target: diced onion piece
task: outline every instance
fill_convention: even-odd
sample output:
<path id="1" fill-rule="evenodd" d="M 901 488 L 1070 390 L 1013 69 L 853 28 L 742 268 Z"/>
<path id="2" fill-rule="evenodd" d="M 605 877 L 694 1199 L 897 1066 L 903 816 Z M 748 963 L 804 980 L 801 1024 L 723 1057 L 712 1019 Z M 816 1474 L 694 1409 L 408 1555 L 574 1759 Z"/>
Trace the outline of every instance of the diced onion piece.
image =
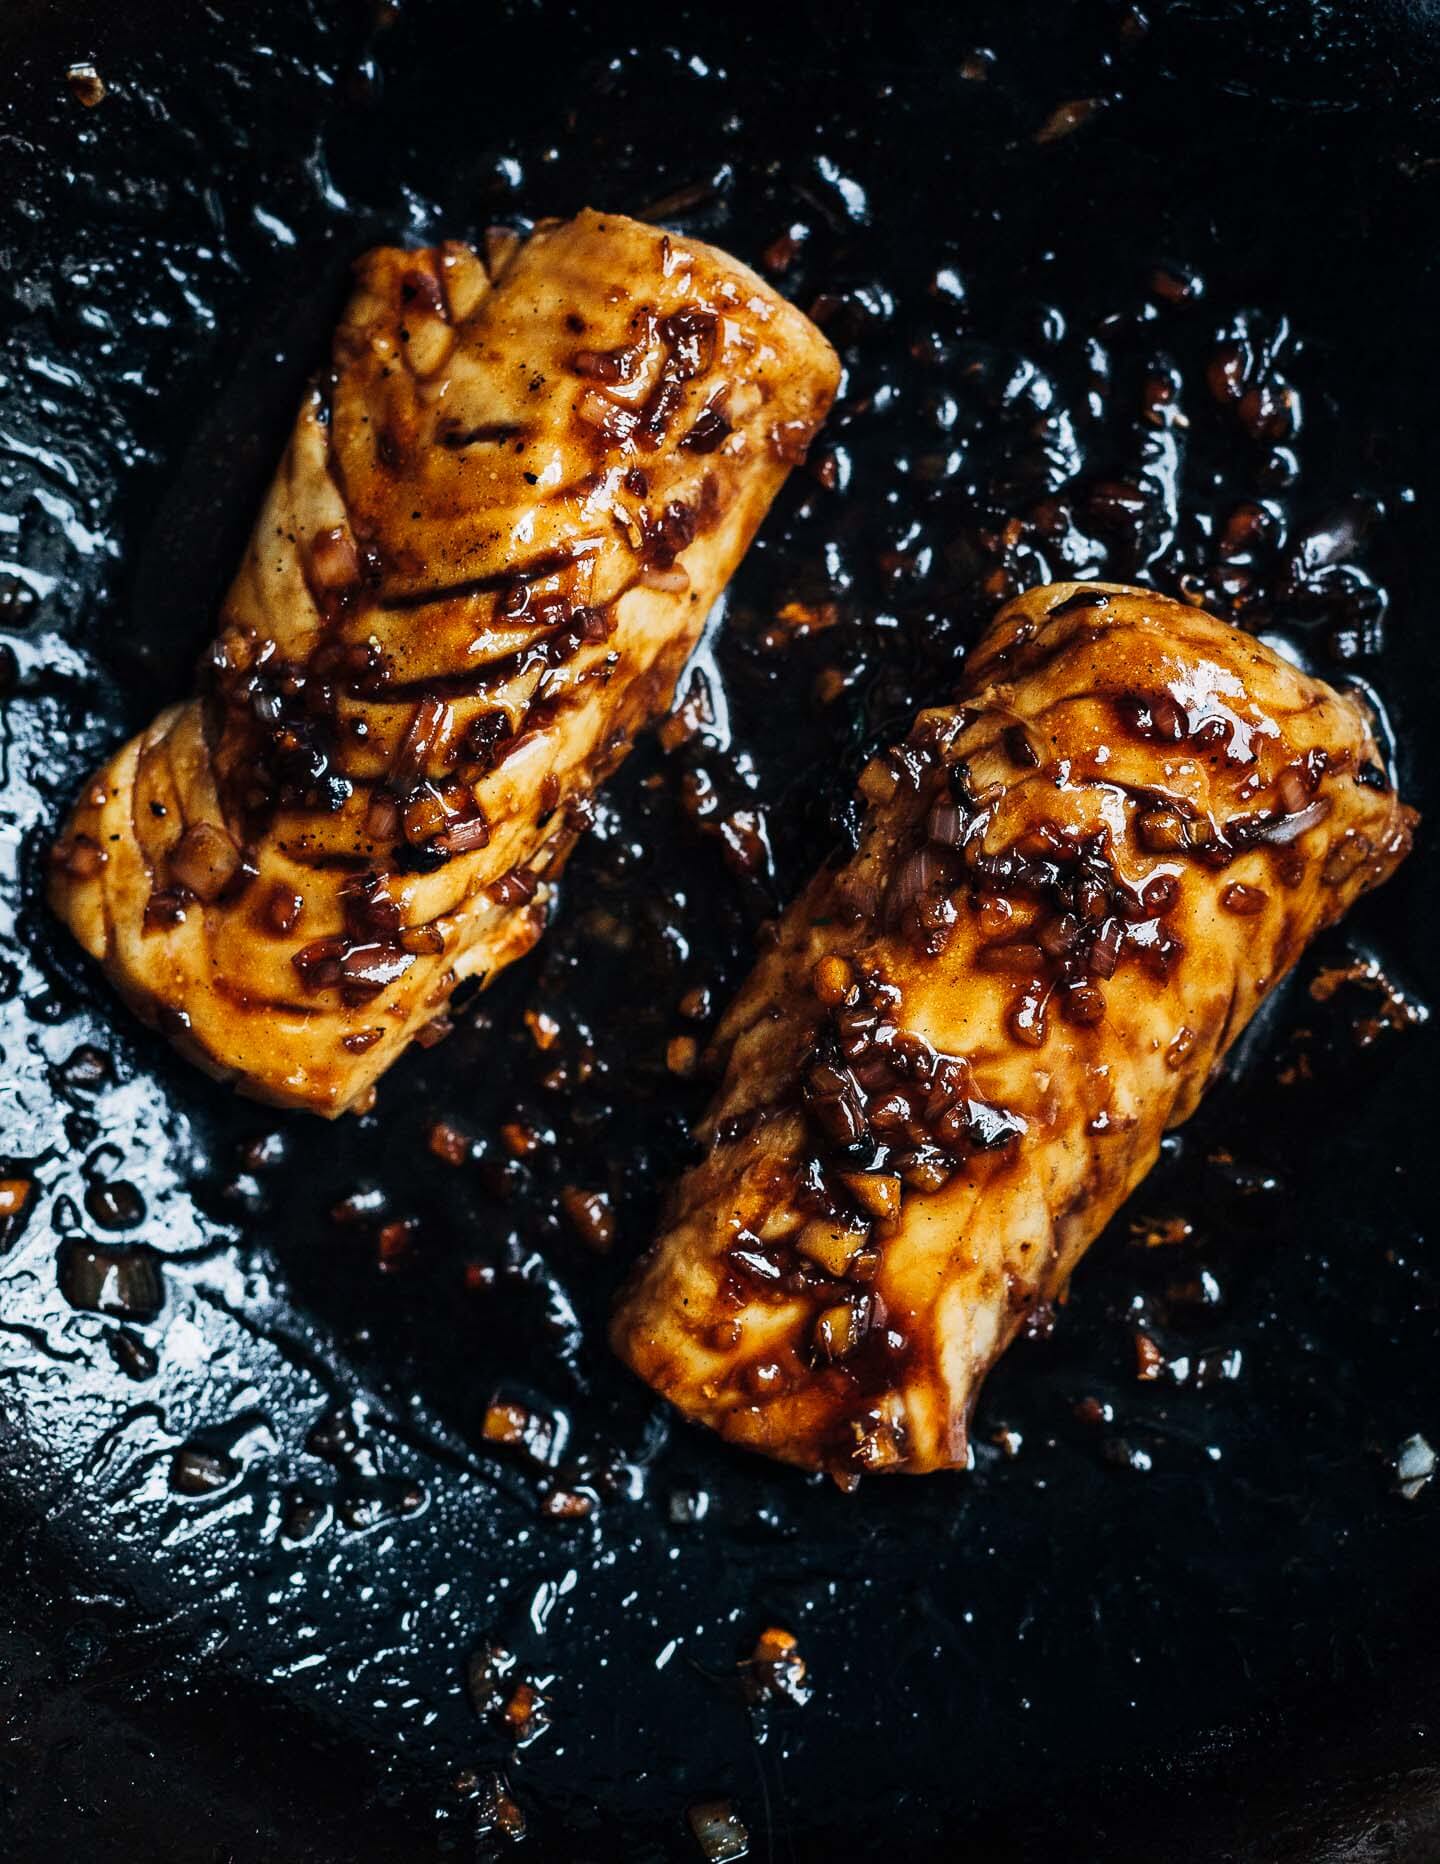
<path id="1" fill-rule="evenodd" d="M 365 821 L 365 832 L 373 841 L 388 842 L 396 839 L 400 826 L 400 810 L 393 797 L 383 791 L 376 790 L 369 801 Z"/>
<path id="2" fill-rule="evenodd" d="M 474 852 L 487 846 L 490 838 L 489 824 L 485 817 L 478 814 L 466 820 L 453 824 L 439 838 L 439 846 L 446 855 L 454 856 Z"/>
<path id="3" fill-rule="evenodd" d="M 597 389 L 589 389 L 581 396 L 576 408 L 577 417 L 587 425 L 594 428 L 605 438 L 614 441 L 624 440 L 632 434 L 638 422 L 638 415 L 633 411 L 619 405 Z"/>
<path id="4" fill-rule="evenodd" d="M 353 947 L 341 959 L 340 973 L 344 982 L 378 990 L 384 988 L 404 974 L 415 961 L 413 955 L 394 947 L 376 943 Z"/>
<path id="5" fill-rule="evenodd" d="M 492 899 L 503 907 L 521 904 L 534 897 L 539 885 L 537 876 L 519 867 L 510 870 L 493 882 L 488 890 Z"/>
<path id="6" fill-rule="evenodd" d="M 905 1419 L 903 1401 L 898 1393 L 890 1392 L 862 1419 L 855 1420 L 852 1426 L 856 1438 L 854 1460 L 864 1469 L 873 1471 L 895 1466 L 904 1460 L 903 1436 Z"/>
<path id="7" fill-rule="evenodd" d="M 1114 974 L 1119 959 L 1123 929 L 1120 921 L 1113 917 L 1106 920 L 1091 947 L 1088 958 L 1088 970 L 1092 976 L 1107 979 Z"/>
<path id="8" fill-rule="evenodd" d="M 949 848 L 959 848 L 964 838 L 965 822 L 960 808 L 952 801 L 942 798 L 933 805 L 927 817 L 926 829 L 929 840 L 936 845 Z"/>
<path id="9" fill-rule="evenodd" d="M 1293 815 L 1304 809 L 1309 799 L 1309 789 L 1300 770 L 1292 766 L 1281 772 L 1276 784 L 1276 796 L 1279 807 L 1284 814 Z"/>
<path id="10" fill-rule="evenodd" d="M 914 851 L 901 863 L 888 891 L 887 904 L 891 913 L 899 916 L 929 893 L 944 876 L 936 855 L 927 848 Z"/>
<path id="11" fill-rule="evenodd" d="M 1190 843 L 1189 824 L 1177 809 L 1163 805 L 1146 811 L 1139 819 L 1138 830 L 1142 844 L 1149 850 L 1155 852 L 1182 852 Z"/>
<path id="12" fill-rule="evenodd" d="M 435 751 L 449 735 L 452 719 L 451 707 L 438 697 L 428 696 L 419 703 L 397 753 L 388 777 L 389 788 L 398 796 L 404 796 L 411 790 Z"/>
<path id="13" fill-rule="evenodd" d="M 331 935 L 310 942 L 292 955 L 291 961 L 307 991 L 334 987 L 340 982 L 342 958 L 345 950 L 345 940 L 337 935 Z"/>
<path id="14" fill-rule="evenodd" d="M 1274 845 L 1288 845 L 1325 819 L 1331 810 L 1327 798 L 1317 798 L 1303 808 L 1261 828 L 1254 839 Z"/>
<path id="15" fill-rule="evenodd" d="M 816 1322 L 814 1341 L 817 1351 L 823 1356 L 832 1360 L 844 1357 L 858 1345 L 864 1333 L 869 1311 L 868 1298 L 857 1301 L 836 1303 L 822 1310 Z"/>
<path id="16" fill-rule="evenodd" d="M 832 954 L 820 958 L 813 968 L 811 975 L 812 988 L 817 998 L 827 1006 L 836 1007 L 845 1003 L 854 989 L 854 975 L 848 962 L 837 955 Z"/>
<path id="17" fill-rule="evenodd" d="M 871 758 L 861 771 L 857 783 L 858 791 L 866 801 L 878 806 L 888 803 L 893 797 L 899 785 L 899 777 L 892 764 L 884 757 Z"/>
<path id="18" fill-rule="evenodd" d="M 427 786 L 420 791 L 404 809 L 403 822 L 405 837 L 412 844 L 428 840 L 442 831 L 448 819 L 443 800 L 435 791 Z"/>
<path id="19" fill-rule="evenodd" d="M 607 1192 L 568 1185 L 561 1190 L 561 1204 L 572 1226 L 586 1246 L 599 1254 L 607 1253 L 615 1239 L 617 1221 Z"/>
<path id="20" fill-rule="evenodd" d="M 853 1198 L 868 1215 L 880 1221 L 893 1221 L 900 1216 L 902 1197 L 902 1180 L 896 1175 L 885 1173 L 858 1173 L 842 1173 L 842 1181 Z"/>
<path id="21" fill-rule="evenodd" d="M 951 1165 L 937 1149 L 927 1146 L 905 1154 L 897 1161 L 902 1179 L 911 1189 L 926 1193 L 932 1193 L 943 1189 L 953 1175 Z"/>
<path id="22" fill-rule="evenodd" d="M 867 1232 L 864 1227 L 838 1218 L 834 1219 L 815 1218 L 805 1224 L 796 1240 L 796 1249 L 835 1278 L 843 1278 L 854 1259 L 864 1247 L 867 1240 Z"/>
<path id="23" fill-rule="evenodd" d="M 213 901 L 235 877 L 240 867 L 240 852 L 226 830 L 210 823 L 200 822 L 191 825 L 171 850 L 168 859 L 173 879 L 205 902 Z"/>
<path id="24" fill-rule="evenodd" d="M 1262 889 L 1237 882 L 1229 885 L 1221 892 L 1220 903 L 1224 910 L 1242 916 L 1255 916 L 1264 910 L 1268 897 Z"/>

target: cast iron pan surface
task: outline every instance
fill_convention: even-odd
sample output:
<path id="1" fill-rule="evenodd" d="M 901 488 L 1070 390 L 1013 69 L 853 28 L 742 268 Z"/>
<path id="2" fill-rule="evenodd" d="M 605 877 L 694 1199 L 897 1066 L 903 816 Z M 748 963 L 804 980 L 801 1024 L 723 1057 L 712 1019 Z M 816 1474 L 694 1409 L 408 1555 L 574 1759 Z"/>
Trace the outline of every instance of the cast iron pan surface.
<path id="1" fill-rule="evenodd" d="M 295 4 L 68 6 L 11 0 L 0 20 L 0 618 L 1 1174 L 37 1188 L 0 1240 L 0 1528 L 6 1608 L 1 1776 L 7 1857 L 260 1863 L 492 1855 L 495 1769 L 529 1821 L 520 1856 L 624 1861 L 698 1858 L 685 1809 L 729 1798 L 758 1858 L 1435 1858 L 1440 1842 L 1427 1721 L 1437 1708 L 1436 1488 L 1396 1477 L 1409 1438 L 1440 1442 L 1435 1241 L 1436 744 L 1437 270 L 1436 36 L 1427 7 L 1023 4 L 786 8 Z M 44 842 L 100 754 L 185 690 L 308 372 L 321 363 L 352 259 L 371 242 L 475 235 L 589 203 L 658 218 L 734 249 L 823 319 L 848 368 L 836 415 L 741 570 L 701 660 L 710 722 L 671 754 L 639 747 L 570 868 L 554 930 L 439 1046 L 396 1067 L 371 1115 L 330 1126 L 233 1100 L 138 1027 L 49 921 L 37 888 Z M 603 1324 L 616 1281 L 646 1239 L 705 1089 L 666 1068 L 672 1037 L 701 1037 L 746 967 L 757 927 L 852 827 L 850 783 L 866 752 L 961 677 L 966 649 L 1004 592 L 1077 571 L 1179 588 L 1384 700 L 1409 798 L 1431 814 L 1406 869 L 1319 947 L 1081 1272 L 1053 1335 L 1017 1345 L 985 1390 L 971 1475 L 834 1487 L 738 1454 L 672 1420 L 607 1354 Z M 546 1697 L 550 1726 L 518 1752 L 466 1693 L 467 1657 L 494 1644 Z M 492 1451 L 479 1422 L 500 1390 L 569 1426 L 554 1470 Z M 812 1699 L 751 1704 L 739 1667 L 767 1623 L 799 1637 Z M 590 1254 L 562 1217 L 564 1186 L 607 1189 L 620 1219 L 613 1253 Z M 719 824 L 745 811 L 767 859 L 732 865 Z M 1163 1343 L 1162 1376 L 1136 1379 L 1138 1325 Z M 87 109 L 65 75 L 87 59 L 108 91 Z M 831 624 L 801 637 L 775 617 L 792 602 Z M 437 1120 L 465 1136 L 459 1165 L 431 1150 Z M 575 1521 L 545 1512 L 557 1487 L 593 1502 Z M 519 1161 L 500 1139 L 509 1121 L 539 1140 Z"/>

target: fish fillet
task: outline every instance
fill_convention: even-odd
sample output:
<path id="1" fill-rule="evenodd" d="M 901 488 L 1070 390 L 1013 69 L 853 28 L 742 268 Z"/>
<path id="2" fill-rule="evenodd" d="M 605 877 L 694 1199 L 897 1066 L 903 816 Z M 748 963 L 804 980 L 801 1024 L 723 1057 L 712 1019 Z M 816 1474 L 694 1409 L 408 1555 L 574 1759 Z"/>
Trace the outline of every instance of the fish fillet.
<path id="1" fill-rule="evenodd" d="M 1301 672 L 1256 639 L 1199 611 L 1138 590 L 1087 583 L 1034 590 L 1003 608 L 974 655 L 958 702 L 921 713 L 909 738 L 861 774 L 868 810 L 855 857 L 819 875 L 791 909 L 716 1033 L 722 1084 L 699 1132 L 705 1156 L 677 1185 L 660 1238 L 622 1296 L 612 1330 L 620 1355 L 684 1412 L 736 1442 L 849 1481 L 865 1471 L 924 1471 L 965 1465 L 970 1414 L 983 1377 L 1026 1320 L 1062 1295 L 1079 1258 L 1156 1158 L 1164 1132 L 1190 1116 L 1234 1039 L 1316 933 L 1389 875 L 1408 849 L 1413 814 L 1399 802 L 1362 705 Z"/>
<path id="2" fill-rule="evenodd" d="M 51 856 L 51 903 L 131 1006 L 197 1062 L 252 1096 L 332 1115 L 368 1102 L 374 1082 L 413 1039 L 441 1030 L 449 995 L 463 977 L 491 977 L 539 937 L 556 873 L 590 815 L 590 796 L 642 727 L 665 709 L 709 609 L 830 405 L 838 359 L 810 322 L 747 269 L 712 247 L 623 218 L 587 212 L 530 236 L 492 235 L 485 259 L 462 245 L 370 252 L 335 340 L 332 374 L 308 395 L 223 610 L 196 696 L 166 710 L 91 780 Z"/>

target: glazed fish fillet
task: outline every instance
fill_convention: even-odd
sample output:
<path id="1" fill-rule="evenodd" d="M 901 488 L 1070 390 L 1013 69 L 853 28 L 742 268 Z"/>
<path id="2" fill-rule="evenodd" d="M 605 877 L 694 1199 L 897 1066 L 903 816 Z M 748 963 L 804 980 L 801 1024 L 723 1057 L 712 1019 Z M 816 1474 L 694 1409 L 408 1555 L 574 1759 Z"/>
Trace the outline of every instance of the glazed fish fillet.
<path id="1" fill-rule="evenodd" d="M 1254 638 L 1201 612 L 1137 590 L 1091 584 L 1033 590 L 1001 611 L 973 658 L 960 702 L 921 713 L 909 738 L 861 774 L 868 812 L 856 856 L 818 876 L 791 910 L 716 1034 L 723 1081 L 699 1133 L 706 1155 L 678 1184 L 662 1234 L 623 1295 L 612 1333 L 621 1356 L 682 1411 L 735 1441 L 848 1481 L 866 1471 L 926 1471 L 966 1464 L 968 1421 L 982 1378 L 1027 1319 L 1061 1296 L 1080 1256 L 1156 1158 L 1163 1132 L 1190 1116 L 1232 1042 L 1314 935 L 1390 873 L 1408 849 L 1412 814 L 1398 800 L 1361 705 L 1299 671 Z"/>
<path id="2" fill-rule="evenodd" d="M 718 250 L 623 218 L 588 212 L 529 237 L 492 236 L 485 260 L 462 245 L 371 252 L 335 340 L 332 376 L 307 397 L 223 611 L 196 697 L 166 710 L 89 784 L 52 856 L 51 902 L 133 1008 L 200 1064 L 258 1098 L 332 1114 L 357 1106 L 411 1039 L 435 1030 L 460 979 L 492 976 L 540 935 L 556 873 L 590 814 L 590 796 L 642 727 L 665 708 L 710 607 L 831 404 L 839 363 L 816 329 L 756 276 Z"/>

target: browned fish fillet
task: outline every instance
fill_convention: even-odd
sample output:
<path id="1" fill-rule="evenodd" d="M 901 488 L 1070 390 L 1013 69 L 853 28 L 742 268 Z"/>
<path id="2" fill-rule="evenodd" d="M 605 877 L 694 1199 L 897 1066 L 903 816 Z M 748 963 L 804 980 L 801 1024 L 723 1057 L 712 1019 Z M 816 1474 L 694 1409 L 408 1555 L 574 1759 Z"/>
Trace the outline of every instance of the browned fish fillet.
<path id="1" fill-rule="evenodd" d="M 168 709 L 91 781 L 53 853 L 50 899 L 130 1004 L 198 1062 L 256 1097 L 333 1114 L 356 1105 L 411 1039 L 437 1022 L 460 978 L 493 975 L 538 937 L 555 875 L 588 816 L 590 793 L 668 700 L 708 610 L 828 408 L 839 374 L 834 352 L 806 318 L 725 253 L 626 219 L 589 212 L 530 237 L 494 236 L 486 262 L 464 246 L 370 253 L 335 341 L 332 379 L 308 396 L 225 606 L 198 697 Z"/>
<path id="2" fill-rule="evenodd" d="M 1155 1159 L 1163 1132 L 1189 1117 L 1233 1040 L 1314 934 L 1390 873 L 1408 849 L 1412 814 L 1398 802 L 1361 705 L 1300 672 L 1257 640 L 1196 610 L 1135 590 L 1091 584 L 1034 590 L 1003 609 L 973 657 L 963 701 L 922 713 L 907 741 L 866 768 L 860 786 L 870 805 L 857 854 L 841 868 L 821 873 L 791 910 L 716 1034 L 724 1081 L 700 1131 L 707 1156 L 679 1182 L 662 1235 L 623 1296 L 612 1333 L 621 1356 L 686 1413 L 736 1441 L 846 1480 L 866 1470 L 926 1471 L 966 1464 L 968 1419 L 982 1378 L 1027 1318 L 1061 1295 L 1080 1256 Z"/>

